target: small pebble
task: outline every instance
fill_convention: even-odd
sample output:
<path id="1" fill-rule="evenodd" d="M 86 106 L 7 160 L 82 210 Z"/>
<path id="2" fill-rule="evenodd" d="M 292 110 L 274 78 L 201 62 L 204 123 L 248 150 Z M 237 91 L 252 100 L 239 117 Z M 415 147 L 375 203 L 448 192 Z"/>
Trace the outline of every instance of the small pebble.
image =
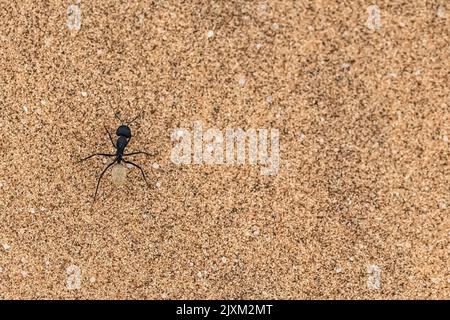
<path id="1" fill-rule="evenodd" d="M 126 179 L 126 175 L 127 171 L 126 167 L 120 164 L 117 164 L 113 166 L 112 171 L 112 175 L 113 183 L 116 185 L 122 185 L 125 183 Z"/>
<path id="2" fill-rule="evenodd" d="M 244 78 L 240 78 L 239 80 L 239 84 L 242 88 L 245 84 L 246 82 L 246 79 Z"/>
<path id="3" fill-rule="evenodd" d="M 3 246 L 4 250 L 6 251 L 10 251 L 11 250 L 11 246 L 8 244 L 4 243 Z"/>
<path id="4" fill-rule="evenodd" d="M 88 94 L 86 93 L 88 92 L 82 91 L 81 94 L 83 97 L 87 97 Z"/>
<path id="5" fill-rule="evenodd" d="M 210 38 L 214 37 L 214 31 L 213 30 L 209 30 L 207 33 L 207 37 Z"/>

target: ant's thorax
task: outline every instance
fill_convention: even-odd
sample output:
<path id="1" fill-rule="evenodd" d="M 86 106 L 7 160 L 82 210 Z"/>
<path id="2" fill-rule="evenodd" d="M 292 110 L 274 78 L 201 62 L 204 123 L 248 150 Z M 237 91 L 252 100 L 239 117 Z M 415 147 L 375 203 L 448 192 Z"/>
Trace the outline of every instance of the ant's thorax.
<path id="1" fill-rule="evenodd" d="M 120 156 L 118 155 L 122 156 L 126 147 L 128 143 L 128 139 L 124 136 L 119 136 L 116 143 L 117 151 L 117 155 Z"/>

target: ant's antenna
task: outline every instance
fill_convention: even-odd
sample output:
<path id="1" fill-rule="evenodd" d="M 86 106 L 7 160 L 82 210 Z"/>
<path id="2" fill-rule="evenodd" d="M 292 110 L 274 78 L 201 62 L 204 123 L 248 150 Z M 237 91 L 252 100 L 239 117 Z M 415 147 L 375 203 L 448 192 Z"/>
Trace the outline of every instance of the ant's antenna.
<path id="1" fill-rule="evenodd" d="M 120 121 L 123 126 L 124 122 L 120 117 L 119 115 L 120 113 L 120 112 L 116 112 L 115 115 L 116 118 Z"/>
<path id="2" fill-rule="evenodd" d="M 132 123 L 140 117 L 143 111 L 143 108 L 141 108 L 141 109 L 137 116 L 130 121 L 124 122 L 120 117 L 120 112 L 116 112 L 115 115 L 116 118 L 120 121 L 122 125 L 125 123 L 128 125 L 132 124 Z M 130 101 L 128 101 L 129 105 L 131 105 Z"/>
<path id="3" fill-rule="evenodd" d="M 142 112 L 142 109 L 137 116 L 128 123 L 129 126 L 131 123 L 132 123 L 141 116 Z"/>

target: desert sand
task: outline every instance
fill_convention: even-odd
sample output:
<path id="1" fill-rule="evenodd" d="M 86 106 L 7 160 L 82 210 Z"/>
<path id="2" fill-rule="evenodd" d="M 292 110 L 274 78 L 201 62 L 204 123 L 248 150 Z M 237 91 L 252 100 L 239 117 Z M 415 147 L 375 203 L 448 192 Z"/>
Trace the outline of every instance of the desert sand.
<path id="1" fill-rule="evenodd" d="M 447 1 L 229 1 L 225 2 L 131 1 L 0 1 L 0 299 L 243 299 L 449 299 L 449 269 L 448 253 L 450 190 L 449 24 L 450 12 Z M 191 128 L 196 120 L 208 128 L 275 128 L 279 130 L 280 162 L 277 175 L 260 175 L 260 165 L 175 164 L 170 157 L 174 144 L 170 134 L 177 128 Z M 131 126 L 133 136 L 126 150 L 155 152 L 155 157 L 140 155 L 129 157 L 144 169 L 150 183 L 147 188 L 138 169 L 128 167 L 124 184 L 114 184 L 109 170 L 103 178 L 96 202 L 92 201 L 98 176 L 111 159 L 99 157 L 76 163 L 93 152 L 115 153 L 104 127 L 114 133 L 120 122 L 113 116 L 117 112 L 128 119 L 141 115 Z"/>

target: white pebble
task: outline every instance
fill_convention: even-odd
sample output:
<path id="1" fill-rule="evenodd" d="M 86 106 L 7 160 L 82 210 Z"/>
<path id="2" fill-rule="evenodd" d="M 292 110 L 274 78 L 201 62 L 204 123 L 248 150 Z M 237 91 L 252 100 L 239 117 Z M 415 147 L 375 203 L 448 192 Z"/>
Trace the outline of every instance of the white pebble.
<path id="1" fill-rule="evenodd" d="M 226 263 L 227 261 L 227 259 L 224 255 L 221 259 L 222 263 Z"/>
<path id="2" fill-rule="evenodd" d="M 262 44 L 261 43 L 257 43 L 256 45 L 256 49 L 258 49 L 258 50 L 262 48 Z"/>
<path id="3" fill-rule="evenodd" d="M 27 106 L 25 105 L 24 104 L 23 108 L 26 114 L 27 112 L 28 114 L 28 110 L 29 111 Z"/>
<path id="4" fill-rule="evenodd" d="M 273 97 L 270 95 L 266 97 L 266 102 L 270 104 L 273 102 Z"/>
<path id="5" fill-rule="evenodd" d="M 81 94 L 83 97 L 87 97 L 88 94 L 86 93 L 88 92 L 82 91 Z"/>
<path id="6" fill-rule="evenodd" d="M 341 273 L 343 271 L 341 267 L 336 267 L 335 270 L 336 273 Z"/>
<path id="7" fill-rule="evenodd" d="M 115 164 L 117 165 L 114 165 L 111 171 L 112 179 L 114 184 L 118 186 L 125 184 L 126 180 L 127 168 L 120 164 Z"/>
<path id="8" fill-rule="evenodd" d="M 4 243 L 3 246 L 4 250 L 6 251 L 10 251 L 11 250 L 11 246 L 8 244 Z"/>
<path id="9" fill-rule="evenodd" d="M 67 11 L 67 26 L 69 30 L 80 30 L 81 26 L 81 10 L 79 4 L 75 4 L 77 5 L 69 5 Z"/>
<path id="10" fill-rule="evenodd" d="M 245 84 L 246 82 L 246 79 L 244 78 L 240 78 L 239 80 L 239 84 L 242 88 Z"/>
<path id="11" fill-rule="evenodd" d="M 138 17 L 138 24 L 141 25 L 142 25 L 144 21 L 144 17 L 145 18 L 143 14 L 140 14 Z"/>
<path id="12" fill-rule="evenodd" d="M 207 33 L 207 37 L 210 38 L 214 37 L 214 31 L 213 30 L 209 30 Z"/>
<path id="13" fill-rule="evenodd" d="M 367 272 L 368 276 L 367 281 L 367 285 L 368 289 L 373 290 L 377 290 L 381 288 L 381 271 L 380 267 L 374 264 L 367 266 Z"/>
<path id="14" fill-rule="evenodd" d="M 28 272 L 26 271 L 21 271 L 22 278 L 23 276 L 24 278 L 28 276 Z"/>
<path id="15" fill-rule="evenodd" d="M 159 170 L 160 166 L 158 163 L 153 163 L 152 165 L 153 169 L 157 170 L 158 168 Z"/>
<path id="16" fill-rule="evenodd" d="M 447 135 L 443 135 L 442 140 L 446 143 L 450 142 L 449 141 L 448 136 Z"/>
<path id="17" fill-rule="evenodd" d="M 437 284 L 441 281 L 441 279 L 437 277 L 432 277 L 431 280 L 432 283 Z"/>
<path id="18" fill-rule="evenodd" d="M 91 283 L 95 283 L 96 282 L 96 278 L 95 277 L 91 277 L 90 280 Z"/>
<path id="19" fill-rule="evenodd" d="M 66 270 L 67 275 L 66 282 L 66 287 L 70 290 L 76 290 L 81 288 L 81 269 L 76 265 L 70 265 Z"/>
<path id="20" fill-rule="evenodd" d="M 389 72 L 387 75 L 387 77 L 391 78 L 395 78 L 399 75 L 395 72 Z"/>
<path id="21" fill-rule="evenodd" d="M 202 278 L 203 276 L 202 272 L 199 271 L 197 274 L 197 276 L 198 278 Z"/>
<path id="22" fill-rule="evenodd" d="M 272 25 L 272 29 L 277 30 L 278 30 L 280 26 L 279 25 L 278 23 L 273 23 Z"/>
<path id="23" fill-rule="evenodd" d="M 445 18 L 446 13 L 445 12 L 445 8 L 443 6 L 439 6 L 437 10 L 436 15 L 440 18 Z"/>
<path id="24" fill-rule="evenodd" d="M 381 17 L 380 10 L 378 6 L 376 5 L 371 5 L 367 7 L 368 16 L 369 14 L 366 24 L 367 28 L 371 30 L 377 29 L 377 30 L 382 28 Z"/>
<path id="25" fill-rule="evenodd" d="M 158 180 L 155 184 L 156 187 L 159 188 L 161 187 L 161 182 L 159 181 Z"/>
<path id="26" fill-rule="evenodd" d="M 266 11 L 267 7 L 267 5 L 265 4 L 260 4 L 258 7 L 259 10 L 262 11 Z"/>

